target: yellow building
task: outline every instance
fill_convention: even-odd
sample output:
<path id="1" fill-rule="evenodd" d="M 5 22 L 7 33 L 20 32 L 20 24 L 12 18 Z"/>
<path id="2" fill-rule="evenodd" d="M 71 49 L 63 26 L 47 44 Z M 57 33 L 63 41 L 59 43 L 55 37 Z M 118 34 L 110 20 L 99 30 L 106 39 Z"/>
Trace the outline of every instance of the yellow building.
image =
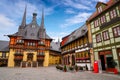
<path id="1" fill-rule="evenodd" d="M 8 41 L 0 41 L 0 66 L 7 66 L 8 57 L 9 51 L 9 47 L 8 49 L 9 43 Z"/>
<path id="2" fill-rule="evenodd" d="M 59 50 L 60 48 L 60 42 L 54 42 L 56 43 L 51 42 L 51 47 L 50 53 L 49 60 L 49 65 L 60 64 L 61 62 L 61 51 Z M 54 48 L 51 48 L 53 47 L 54 45 Z"/>
<path id="3" fill-rule="evenodd" d="M 57 43 L 59 44 L 54 44 L 54 42 L 52 42 L 52 38 L 49 37 L 46 32 L 44 25 L 44 13 L 42 10 L 42 15 L 41 24 L 39 25 L 38 26 L 36 18 L 37 14 L 38 13 L 33 13 L 33 18 L 31 22 L 32 23 L 26 24 L 26 7 L 24 12 L 22 21 L 18 29 L 18 32 L 15 33 L 10 35 L 6 35 L 10 38 L 9 45 L 8 43 L 9 47 L 8 49 L 9 49 L 8 53 L 9 53 L 7 66 L 10 67 L 34 67 L 45 66 L 49 66 L 49 62 L 51 54 L 51 53 L 55 51 L 57 56 L 58 57 L 60 53 L 60 42 Z M 59 59 L 57 58 L 53 59 L 50 61 L 53 62 Z M 57 48 L 54 46 L 58 46 Z M 53 63 L 54 64 L 57 62 Z M 1 52 L 0 54 L 1 56 Z M 59 63 L 58 61 L 57 63 Z"/>

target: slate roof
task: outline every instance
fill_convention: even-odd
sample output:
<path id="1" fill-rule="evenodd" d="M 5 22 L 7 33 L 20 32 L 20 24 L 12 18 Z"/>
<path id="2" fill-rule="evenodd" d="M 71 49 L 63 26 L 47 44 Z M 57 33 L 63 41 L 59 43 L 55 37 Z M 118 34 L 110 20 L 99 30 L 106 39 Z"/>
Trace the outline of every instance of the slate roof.
<path id="1" fill-rule="evenodd" d="M 41 23 L 39 26 L 37 23 L 37 18 L 36 20 L 37 13 L 33 13 L 33 18 L 31 22 L 32 23 L 26 24 L 26 7 L 25 9 L 25 13 L 24 11 L 22 22 L 20 26 L 19 27 L 18 32 L 15 33 L 11 35 L 7 35 L 10 36 L 22 36 L 22 39 L 27 39 L 40 40 L 40 38 L 48 39 L 52 40 L 53 39 L 48 36 L 44 27 L 44 13 L 42 13 L 42 16 Z"/>
<path id="2" fill-rule="evenodd" d="M 60 47 L 60 42 L 51 42 L 50 47 L 51 45 L 50 50 L 52 50 L 56 51 L 61 52 Z"/>
<path id="3" fill-rule="evenodd" d="M 24 30 L 23 35 L 22 35 L 24 39 L 36 39 L 34 40 L 39 39 L 38 34 L 39 27 L 38 24 L 35 24 L 35 27 L 33 29 L 32 25 L 34 24 L 31 23 L 29 24 L 28 24 Z"/>
<path id="4" fill-rule="evenodd" d="M 0 51 L 6 51 L 4 52 L 9 51 L 9 41 L 1 41 L 0 39 Z"/>
<path id="5" fill-rule="evenodd" d="M 88 30 L 86 24 L 84 24 L 84 25 L 74 31 L 70 34 L 69 35 L 67 40 L 64 44 L 63 46 L 66 45 L 71 42 L 81 37 L 86 34 Z"/>
<path id="6" fill-rule="evenodd" d="M 97 13 L 97 9 L 87 20 L 87 21 L 91 21 L 91 20 L 104 12 L 113 6 L 117 3 L 120 3 L 120 1 L 113 2 L 113 0 L 109 0 L 107 3 L 103 3 L 107 5 L 106 6 L 103 10 L 103 11 L 99 13 L 98 11 Z M 96 7 L 98 5 L 97 3 Z M 98 3 L 100 3 L 99 1 Z"/>

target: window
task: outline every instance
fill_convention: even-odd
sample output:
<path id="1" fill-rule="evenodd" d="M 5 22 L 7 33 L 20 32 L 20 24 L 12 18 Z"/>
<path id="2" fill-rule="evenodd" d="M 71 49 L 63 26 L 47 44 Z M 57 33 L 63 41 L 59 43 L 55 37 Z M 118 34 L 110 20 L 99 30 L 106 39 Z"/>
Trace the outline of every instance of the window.
<path id="1" fill-rule="evenodd" d="M 101 23 L 102 23 L 106 22 L 105 15 L 101 17 Z"/>
<path id="2" fill-rule="evenodd" d="M 96 40 L 97 42 L 101 42 L 102 41 L 101 36 L 101 34 L 97 34 L 96 36 Z"/>
<path id="3" fill-rule="evenodd" d="M 43 43 L 45 42 L 41 41 L 37 44 L 45 44 Z"/>
<path id="4" fill-rule="evenodd" d="M 106 31 L 105 31 L 101 34 L 103 34 L 103 38 L 104 40 L 108 40 L 109 38 L 109 34 L 108 30 Z"/>
<path id="5" fill-rule="evenodd" d="M 31 33 L 31 36 L 34 36 L 34 33 Z"/>
<path id="6" fill-rule="evenodd" d="M 35 46 L 35 43 L 33 42 L 28 42 L 28 46 Z"/>
<path id="7" fill-rule="evenodd" d="M 97 19 L 94 23 L 95 27 L 99 26 L 98 25 L 98 21 Z"/>
<path id="8" fill-rule="evenodd" d="M 2 58 L 6 58 L 6 53 L 2 53 Z"/>
<path id="9" fill-rule="evenodd" d="M 119 37 L 120 35 L 120 26 L 113 28 L 113 31 L 114 37 Z"/>
<path id="10" fill-rule="evenodd" d="M 114 8 L 111 12 L 110 10 L 110 15 L 111 19 L 117 16 L 116 11 Z"/>
<path id="11" fill-rule="evenodd" d="M 98 6 L 98 11 L 99 13 L 102 12 L 102 6 L 100 6 L 99 8 Z"/>
<path id="12" fill-rule="evenodd" d="M 30 46 L 30 43 L 28 41 L 28 46 Z"/>
<path id="13" fill-rule="evenodd" d="M 22 40 L 17 40 L 17 43 L 24 43 L 24 41 Z"/>
<path id="14" fill-rule="evenodd" d="M 35 43 L 33 43 L 33 46 L 35 46 Z"/>
<path id="15" fill-rule="evenodd" d="M 35 28 L 35 25 L 32 25 L 32 28 Z"/>

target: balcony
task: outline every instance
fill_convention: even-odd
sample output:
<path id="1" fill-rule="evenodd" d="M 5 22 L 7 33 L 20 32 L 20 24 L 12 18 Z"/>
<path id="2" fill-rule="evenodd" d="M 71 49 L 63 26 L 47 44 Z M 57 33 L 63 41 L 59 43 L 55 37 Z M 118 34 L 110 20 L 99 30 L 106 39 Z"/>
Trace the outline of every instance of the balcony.
<path id="1" fill-rule="evenodd" d="M 76 60 L 90 60 L 90 58 L 88 57 L 84 57 L 80 58 L 76 58 Z"/>
<path id="2" fill-rule="evenodd" d="M 14 58 L 14 61 L 22 61 L 24 59 L 20 58 Z"/>
<path id="3" fill-rule="evenodd" d="M 45 56 L 44 53 L 39 53 L 38 52 L 37 57 L 44 57 Z"/>
<path id="4" fill-rule="evenodd" d="M 120 21 L 120 17 L 115 17 L 117 18 L 114 18 L 108 22 L 105 23 L 100 26 L 100 29 L 102 29 L 106 27 L 119 21 Z"/>
<path id="5" fill-rule="evenodd" d="M 24 46 L 22 45 L 10 45 L 10 48 L 24 48 Z"/>
<path id="6" fill-rule="evenodd" d="M 21 56 L 15 56 L 14 59 L 14 61 L 22 61 L 23 57 Z"/>
<path id="7" fill-rule="evenodd" d="M 3 61 L 7 61 L 8 59 L 8 57 L 4 58 L 1 57 L 0 59 L 1 63 Z"/>
<path id="8" fill-rule="evenodd" d="M 21 53 L 14 53 L 14 56 L 23 56 L 23 54 Z"/>
<path id="9" fill-rule="evenodd" d="M 35 46 L 25 46 L 24 49 L 29 49 L 34 50 L 39 49 Z"/>
<path id="10" fill-rule="evenodd" d="M 44 42 L 41 41 L 37 43 L 39 44 L 37 45 L 41 46 L 45 46 Z"/>
<path id="11" fill-rule="evenodd" d="M 44 60 L 44 58 L 37 58 L 38 63 L 39 62 L 43 62 Z"/>
<path id="12" fill-rule="evenodd" d="M 24 44 L 24 41 L 22 40 L 17 40 L 16 44 Z"/>

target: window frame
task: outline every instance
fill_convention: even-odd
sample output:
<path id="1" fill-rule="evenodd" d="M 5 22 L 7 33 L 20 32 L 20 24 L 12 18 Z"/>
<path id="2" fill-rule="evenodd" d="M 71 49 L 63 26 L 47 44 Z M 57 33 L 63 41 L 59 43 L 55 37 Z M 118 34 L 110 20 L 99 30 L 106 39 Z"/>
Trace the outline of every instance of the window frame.
<path id="1" fill-rule="evenodd" d="M 102 42 L 102 40 L 101 33 L 100 33 L 96 35 L 96 41 L 97 43 Z M 100 36 L 100 40 L 98 42 L 98 36 Z"/>
<path id="2" fill-rule="evenodd" d="M 5 58 L 6 58 L 6 52 L 2 52 L 2 56 L 0 57 Z"/>
<path id="3" fill-rule="evenodd" d="M 112 19 L 118 16 L 117 14 L 117 10 L 115 9 L 113 9 L 109 11 L 110 17 L 110 19 Z M 111 15 L 112 13 L 112 17 Z"/>
<path id="4" fill-rule="evenodd" d="M 110 40 L 109 31 L 107 30 L 103 32 L 102 33 L 103 39 L 104 41 L 109 40 Z M 109 38 L 106 37 L 107 35 L 108 37 Z M 107 33 L 107 34 L 106 35 L 106 33 Z"/>
<path id="5" fill-rule="evenodd" d="M 102 6 L 100 6 L 99 5 L 98 10 L 99 13 L 103 11 Z"/>
<path id="6" fill-rule="evenodd" d="M 112 29 L 114 38 L 120 37 L 119 33 L 120 29 L 120 25 L 118 26 L 117 26 L 113 28 Z M 115 30 L 117 31 L 115 35 L 114 29 L 117 29 Z M 119 29 L 118 30 L 118 28 L 119 28 Z M 116 34 L 117 34 L 117 35 L 116 36 Z"/>
<path id="7" fill-rule="evenodd" d="M 99 22 L 97 18 L 94 22 L 94 27 L 97 28 L 99 26 Z"/>
<path id="8" fill-rule="evenodd" d="M 106 21 L 106 16 L 104 15 L 100 17 L 100 20 L 103 25 Z"/>

